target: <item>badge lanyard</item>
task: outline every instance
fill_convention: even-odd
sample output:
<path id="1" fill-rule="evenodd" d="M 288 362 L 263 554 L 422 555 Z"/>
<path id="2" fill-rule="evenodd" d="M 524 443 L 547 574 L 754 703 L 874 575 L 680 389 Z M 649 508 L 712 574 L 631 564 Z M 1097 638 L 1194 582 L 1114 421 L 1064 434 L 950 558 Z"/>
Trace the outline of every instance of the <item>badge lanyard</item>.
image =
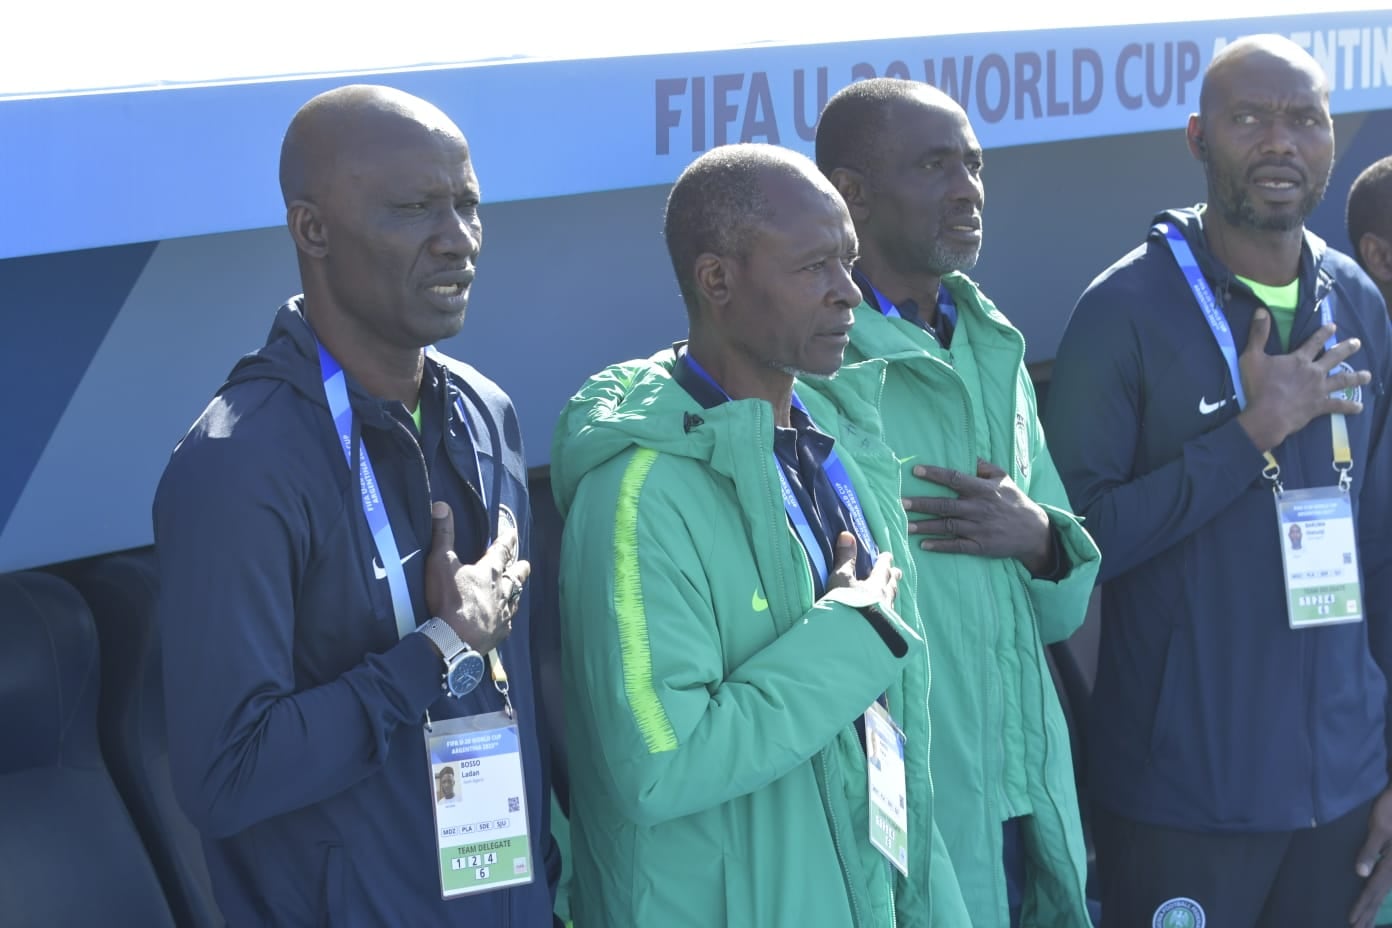
<path id="1" fill-rule="evenodd" d="M 402 638 L 415 630 L 416 624 L 409 589 L 401 563 L 398 549 L 365 443 L 360 448 L 358 468 L 360 499 L 390 590 L 398 635 Z M 324 391 L 348 467 L 353 470 L 352 445 L 353 415 L 348 398 L 345 374 L 339 364 L 320 343 L 318 349 Z"/>
<path id="2" fill-rule="evenodd" d="M 833 488 L 848 512 L 855 532 L 873 560 L 879 555 L 853 484 L 834 446 L 823 465 L 823 469 Z M 781 482 L 782 497 L 786 513 L 823 585 L 828 581 L 829 571 L 824 554 L 807 517 L 781 465 L 775 457 L 775 466 Z M 727 400 L 732 399 L 688 352 L 682 357 L 692 370 L 721 392 Z M 792 406 L 808 416 L 806 408 L 794 393 L 792 397 Z"/>
<path id="3" fill-rule="evenodd" d="M 1238 362 L 1238 354 L 1231 329 L 1182 232 L 1173 223 L 1158 223 L 1156 228 L 1162 232 L 1176 262 L 1183 273 L 1228 366 L 1237 404 L 1240 410 L 1245 408 L 1246 400 Z M 1345 417 L 1341 414 L 1330 414 L 1333 467 L 1339 474 L 1338 487 L 1346 493 L 1351 485 L 1352 456 Z M 1271 481 L 1278 496 L 1284 491 L 1279 479 L 1280 466 L 1269 449 L 1263 452 L 1266 463 L 1262 476 Z M 1328 325 L 1334 321 L 1328 298 L 1320 300 L 1321 325 Z M 1325 343 L 1325 351 L 1330 350 L 1338 343 L 1332 333 Z"/>
<path id="4" fill-rule="evenodd" d="M 397 546 L 366 446 L 364 441 L 360 446 L 358 473 L 361 504 L 389 585 L 398 634 L 402 638 L 414 631 L 417 625 L 408 586 Z M 352 447 L 353 413 L 347 394 L 346 377 L 341 366 L 322 344 L 317 344 L 325 394 L 349 470 L 353 470 Z M 505 701 L 509 715 L 513 715 L 507 675 L 497 649 L 488 654 L 493 683 Z M 476 441 L 471 442 L 478 479 L 478 491 L 488 511 Z M 456 405 L 467 427 L 469 421 L 457 396 Z M 489 543 L 495 540 L 490 526 Z"/>

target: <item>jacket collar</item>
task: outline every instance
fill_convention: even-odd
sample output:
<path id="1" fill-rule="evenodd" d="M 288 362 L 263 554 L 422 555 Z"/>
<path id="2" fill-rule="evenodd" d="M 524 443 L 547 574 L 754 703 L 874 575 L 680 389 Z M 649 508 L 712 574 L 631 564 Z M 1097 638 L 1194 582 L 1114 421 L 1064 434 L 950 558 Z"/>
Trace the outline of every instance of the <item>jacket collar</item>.
<path id="1" fill-rule="evenodd" d="M 1167 210 L 1155 215 L 1147 238 L 1164 246 L 1163 235 L 1155 227 L 1162 222 L 1172 223 L 1181 231 L 1193 252 L 1201 270 L 1213 286 L 1221 304 L 1226 305 L 1229 291 L 1235 286 L 1248 289 L 1210 250 L 1204 228 L 1204 217 L 1207 210 L 1207 204 L 1199 204 L 1190 208 Z M 1301 283 L 1302 307 L 1309 300 L 1315 303 L 1324 298 L 1334 284 L 1333 277 L 1324 266 L 1324 259 L 1328 249 L 1324 240 L 1307 228 L 1303 232 L 1303 239 L 1298 277 Z"/>

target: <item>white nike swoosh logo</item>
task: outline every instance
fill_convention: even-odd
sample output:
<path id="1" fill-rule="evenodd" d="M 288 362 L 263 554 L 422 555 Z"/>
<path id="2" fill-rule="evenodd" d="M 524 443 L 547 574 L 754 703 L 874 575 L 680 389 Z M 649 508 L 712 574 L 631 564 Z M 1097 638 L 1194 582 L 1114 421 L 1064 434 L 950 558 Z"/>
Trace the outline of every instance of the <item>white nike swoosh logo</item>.
<path id="1" fill-rule="evenodd" d="M 1199 410 L 1202 415 L 1209 415 L 1223 407 L 1227 404 L 1228 399 L 1224 399 L 1214 403 L 1208 403 L 1205 397 L 1201 397 L 1199 404 Z"/>
<path id="2" fill-rule="evenodd" d="M 386 579 L 387 573 L 379 558 L 374 556 L 372 565 L 375 578 L 379 580 Z M 400 559 L 403 565 L 416 555 L 420 553 L 420 548 Z"/>

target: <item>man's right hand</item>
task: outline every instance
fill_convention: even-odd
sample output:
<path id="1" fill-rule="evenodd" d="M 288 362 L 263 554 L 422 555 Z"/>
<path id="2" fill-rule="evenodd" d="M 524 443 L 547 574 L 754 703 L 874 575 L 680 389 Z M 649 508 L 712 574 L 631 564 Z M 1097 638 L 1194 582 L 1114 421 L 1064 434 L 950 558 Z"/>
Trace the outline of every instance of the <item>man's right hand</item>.
<path id="1" fill-rule="evenodd" d="M 518 600 L 513 591 L 520 592 L 530 573 L 529 562 L 516 559 L 519 540 L 516 527 L 508 520 L 500 519 L 496 539 L 475 564 L 463 564 L 454 552 L 454 529 L 452 512 L 447 503 L 436 501 L 432 507 L 432 542 L 425 566 L 425 597 L 431 614 L 448 623 L 461 639 L 477 651 L 488 654 L 509 635 Z"/>
<path id="2" fill-rule="evenodd" d="M 840 588 L 862 588 L 872 593 L 878 601 L 892 605 L 897 595 L 898 584 L 903 572 L 892 564 L 892 553 L 882 551 L 876 559 L 871 572 L 865 580 L 856 578 L 857 540 L 852 533 L 843 531 L 838 536 L 835 547 L 835 561 L 826 585 L 828 591 Z"/>
<path id="3" fill-rule="evenodd" d="M 1317 417 L 1332 414 L 1354 415 L 1362 411 L 1362 403 L 1330 396 L 1341 391 L 1371 383 L 1370 371 L 1341 372 L 1329 377 L 1329 372 L 1359 350 L 1361 343 L 1355 338 L 1343 340 L 1320 356 L 1324 343 L 1336 330 L 1332 324 L 1323 326 L 1298 348 L 1288 354 L 1268 355 L 1265 349 L 1271 322 L 1268 311 L 1259 308 L 1254 315 L 1246 348 L 1238 360 L 1248 404 L 1237 418 L 1258 449 L 1264 452 L 1271 450 Z"/>

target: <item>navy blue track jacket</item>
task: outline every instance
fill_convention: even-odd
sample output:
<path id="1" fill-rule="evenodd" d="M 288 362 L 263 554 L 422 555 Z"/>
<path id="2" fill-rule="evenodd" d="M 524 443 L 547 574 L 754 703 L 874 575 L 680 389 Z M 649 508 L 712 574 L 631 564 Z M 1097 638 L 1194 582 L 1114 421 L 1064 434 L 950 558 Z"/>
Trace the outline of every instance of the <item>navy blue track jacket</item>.
<path id="1" fill-rule="evenodd" d="M 520 723 L 536 879 L 524 887 L 442 902 L 432 813 L 434 792 L 421 730 L 427 708 L 435 719 L 498 710 L 503 702 L 487 678 L 463 701 L 441 694 L 442 662 L 430 642 L 417 633 L 399 640 L 387 581 L 362 511 L 356 470 L 349 472 L 324 396 L 315 341 L 296 299 L 280 309 L 265 347 L 244 358 L 176 450 L 161 481 L 154 507 L 171 766 L 177 796 L 204 838 L 216 898 L 231 926 L 551 926 L 551 900 L 544 868 L 549 836 L 548 785 L 539 750 L 526 595 L 502 650 Z M 354 455 L 366 444 L 393 528 L 419 623 L 427 618 L 422 565 L 431 546 L 431 500 L 444 499 L 455 512 L 456 554 L 467 563 L 482 556 L 500 498 L 518 516 L 522 557 L 527 557 L 530 521 L 520 428 L 507 396 L 467 365 L 430 355 L 422 387 L 422 433 L 419 443 L 401 404 L 376 400 L 347 378 L 355 420 Z M 470 431 L 476 441 L 483 479 L 475 469 Z"/>
<path id="2" fill-rule="evenodd" d="M 1072 502 L 1102 550 L 1103 622 L 1098 674 L 1091 709 L 1089 784 L 1094 799 L 1115 813 L 1143 822 L 1199 831 L 1244 832 L 1288 830 L 1331 821 L 1378 793 L 1387 783 L 1387 671 L 1392 665 L 1392 465 L 1387 425 L 1392 384 L 1392 333 L 1381 297 L 1356 264 L 1307 231 L 1301 259 L 1300 296 L 1290 344 L 1299 346 L 1320 327 L 1318 301 L 1329 300 L 1340 339 L 1358 336 L 1363 345 L 1349 362 L 1372 373 L 1361 414 L 1347 418 L 1353 453 L 1352 493 L 1364 585 L 1366 622 L 1294 631 L 1288 627 L 1276 513 L 1261 454 L 1241 428 L 1229 368 L 1163 237 L 1153 231 L 1144 244 L 1104 272 L 1083 294 L 1067 327 L 1053 372 L 1046 422 L 1051 450 Z M 1243 351 L 1258 299 L 1208 252 L 1199 209 L 1161 214 L 1182 229 Z M 1286 489 L 1335 485 L 1329 417 L 1321 416 L 1274 450 Z M 1273 323 L 1267 352 L 1283 352 Z"/>

